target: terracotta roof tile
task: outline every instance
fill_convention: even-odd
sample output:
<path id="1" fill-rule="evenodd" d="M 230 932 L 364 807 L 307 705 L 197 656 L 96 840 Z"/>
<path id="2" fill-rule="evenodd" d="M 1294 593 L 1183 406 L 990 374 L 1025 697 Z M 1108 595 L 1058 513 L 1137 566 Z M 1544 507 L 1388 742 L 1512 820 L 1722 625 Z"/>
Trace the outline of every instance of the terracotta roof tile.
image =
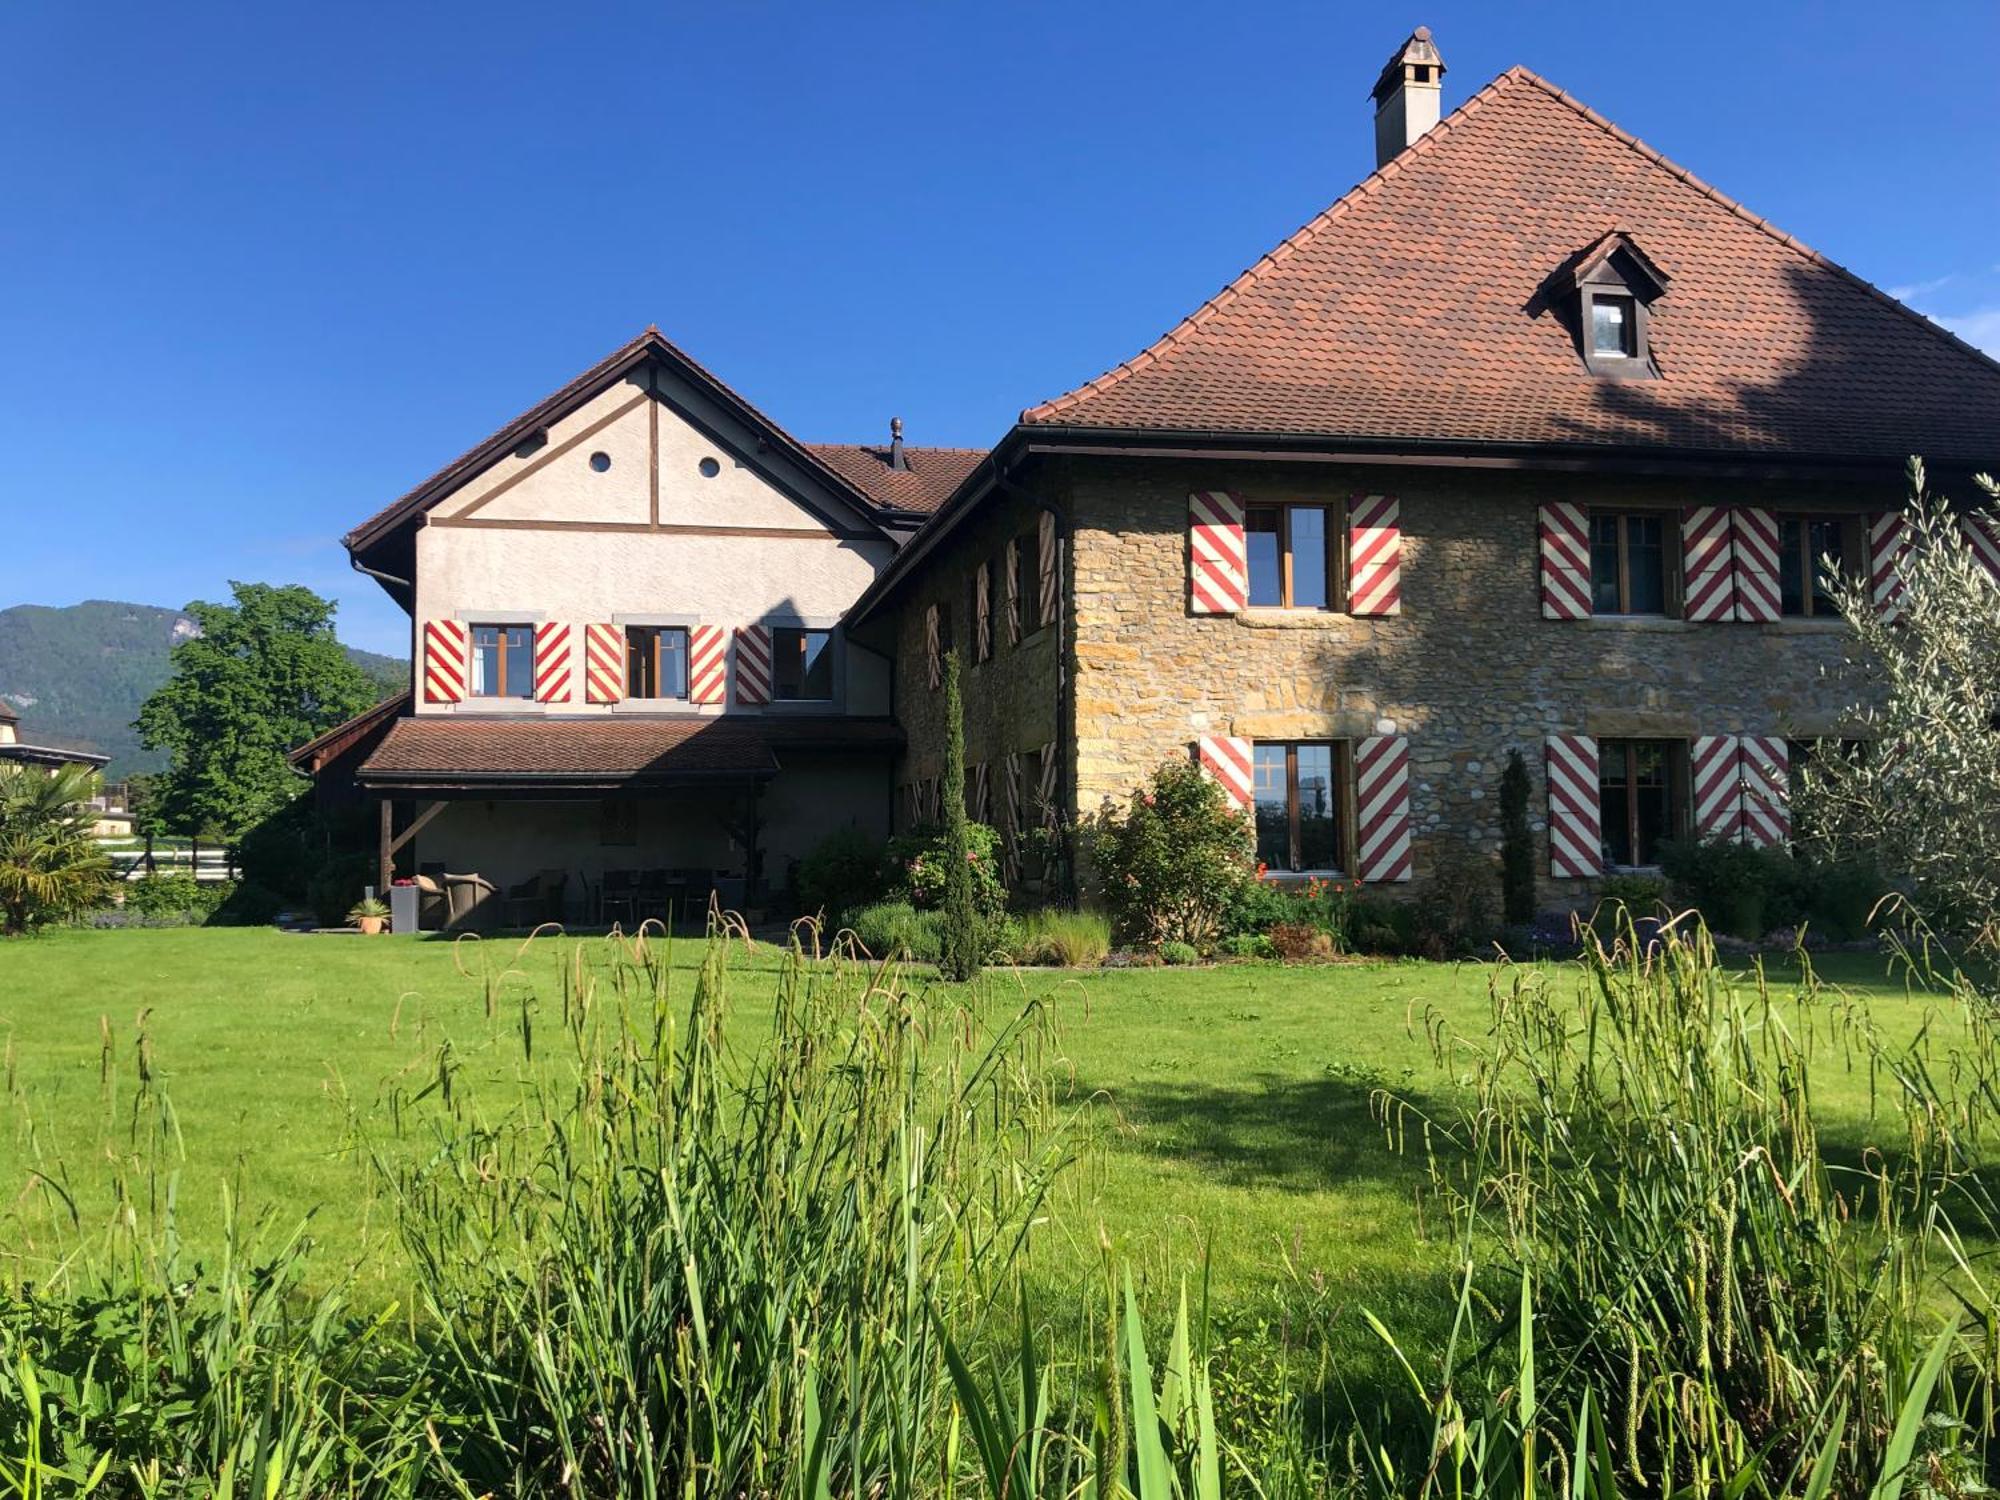
<path id="1" fill-rule="evenodd" d="M 1444 441 L 1608 445 L 1989 461 L 2000 454 L 2000 365 L 1744 209 L 1530 72 L 1512 69 L 1288 239 L 1141 354 L 1073 391 L 1022 413 L 1023 424 Z M 1573 256 L 1614 229 L 1632 236 L 1673 280 L 1652 311 L 1650 335 L 1662 379 L 1616 381 L 1586 373 L 1567 327 L 1544 303 L 1543 284 Z"/>
<path id="2" fill-rule="evenodd" d="M 786 750 L 844 748 L 889 750 L 902 743 L 901 731 L 887 721 L 823 716 L 703 716 L 687 715 L 638 718 L 606 717 L 492 719 L 423 714 L 398 720 L 358 770 L 363 783 L 505 779 L 594 782 L 669 780 L 725 773 L 767 775 L 779 769 Z"/>
<path id="3" fill-rule="evenodd" d="M 807 444 L 808 448 L 822 461 L 868 495 L 878 506 L 918 515 L 932 515 L 987 454 L 988 449 L 905 446 L 906 469 L 899 471 L 889 467 L 889 449 L 884 446 L 841 444 Z"/>

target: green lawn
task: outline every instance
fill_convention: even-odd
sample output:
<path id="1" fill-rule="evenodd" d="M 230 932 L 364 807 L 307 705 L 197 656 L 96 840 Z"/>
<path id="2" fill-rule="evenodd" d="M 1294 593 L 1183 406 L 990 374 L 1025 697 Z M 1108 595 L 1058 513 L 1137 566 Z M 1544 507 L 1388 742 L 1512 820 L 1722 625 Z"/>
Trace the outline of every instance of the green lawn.
<path id="1" fill-rule="evenodd" d="M 225 1188 L 251 1209 L 288 1224 L 312 1209 L 322 1275 L 358 1262 L 364 1293 L 397 1296 L 398 1263 L 351 1121 L 383 1133 L 380 1104 L 390 1083 L 430 1073 L 446 1040 L 465 1064 L 462 1083 L 499 1102 L 512 1095 L 523 1001 L 551 995 L 568 940 L 471 944 L 196 929 L 66 933 L 0 946 L 0 1011 L 11 1125 L 0 1145 L 10 1224 L 0 1243 L 31 1276 L 51 1247 L 48 1195 L 27 1190 L 36 1167 L 66 1181 L 88 1225 L 113 1213 L 105 1146 L 127 1143 L 134 1082 L 133 1040 L 140 1015 L 186 1145 L 176 1190 L 185 1234 L 198 1247 L 216 1243 Z M 1387 1145 L 1370 1103 L 1377 1087 L 1437 1098 L 1452 1085 L 1433 1065 L 1422 1019 L 1432 1009 L 1473 1030 L 1484 1022 L 1488 968 L 1389 962 L 1288 970 L 1264 966 L 996 976 L 991 982 L 1054 997 L 1084 1155 L 1053 1206 L 1045 1264 L 1094 1265 L 1100 1225 L 1147 1272 L 1195 1271 L 1211 1243 L 1218 1300 L 1253 1310 L 1297 1277 L 1343 1304 L 1364 1300 L 1394 1325 L 1423 1325 L 1438 1312 L 1440 1251 L 1417 1236 L 1414 1166 Z M 1869 999 L 1876 1021 L 1892 1036 L 1911 1034 L 1937 1007 L 1888 981 L 1883 959 L 1830 960 L 1821 972 Z M 1867 1079 L 1832 1067 L 1816 1083 L 1844 1147 L 1871 1139 Z M 768 950 L 733 961 L 736 1026 L 757 1013 L 777 958 Z M 101 1019 L 117 1052 L 114 1089 L 102 1084 Z M 606 941 L 582 938 L 587 960 L 603 961 Z M 675 961 L 692 965 L 699 945 L 684 942 Z"/>

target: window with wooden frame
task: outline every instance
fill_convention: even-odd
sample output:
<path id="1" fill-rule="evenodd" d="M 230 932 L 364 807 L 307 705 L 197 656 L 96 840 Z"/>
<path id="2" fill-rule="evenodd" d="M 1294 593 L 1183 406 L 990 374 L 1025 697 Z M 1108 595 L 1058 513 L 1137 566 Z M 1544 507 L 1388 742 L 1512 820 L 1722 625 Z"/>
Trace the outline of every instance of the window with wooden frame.
<path id="1" fill-rule="evenodd" d="M 834 655 L 831 631 L 798 627 L 775 627 L 772 631 L 773 675 L 773 696 L 776 701 L 831 701 L 834 697 Z"/>
<path id="2" fill-rule="evenodd" d="M 630 626 L 626 628 L 626 697 L 632 699 L 685 700 L 688 696 L 688 632 L 684 627 Z"/>
<path id="3" fill-rule="evenodd" d="M 1244 513 L 1248 579 L 1248 605 L 1255 607 L 1333 610 L 1343 607 L 1341 583 L 1346 573 L 1341 561 L 1345 535 L 1342 509 L 1321 504 L 1252 505 Z"/>
<path id="4" fill-rule="evenodd" d="M 1599 615 L 1665 615 L 1668 605 L 1675 529 L 1671 515 L 1658 511 L 1610 512 L 1598 511 L 1591 513 L 1592 613 Z"/>
<path id="5" fill-rule="evenodd" d="M 1253 745 L 1253 799 L 1256 857 L 1270 871 L 1334 873 L 1346 868 L 1347 845 L 1344 788 L 1347 783 L 1348 746 L 1341 742 L 1315 741 L 1280 742 L 1258 741 Z"/>
<path id="6" fill-rule="evenodd" d="M 470 627 L 470 696 L 481 698 L 513 698 L 532 699 L 534 695 L 534 627 L 526 624 L 476 624 Z"/>
<path id="7" fill-rule="evenodd" d="M 1778 567 L 1781 616 L 1837 617 L 1838 612 L 1829 589 L 1835 575 L 1823 563 L 1830 557 L 1837 572 L 1853 573 L 1860 570 L 1860 528 L 1857 518 L 1836 516 L 1779 515 Z"/>
<path id="8" fill-rule="evenodd" d="M 1686 829 L 1687 746 L 1676 740 L 1606 739 L 1599 740 L 1599 802 L 1603 860 L 1607 868 L 1643 868 L 1658 865 L 1661 847 Z"/>

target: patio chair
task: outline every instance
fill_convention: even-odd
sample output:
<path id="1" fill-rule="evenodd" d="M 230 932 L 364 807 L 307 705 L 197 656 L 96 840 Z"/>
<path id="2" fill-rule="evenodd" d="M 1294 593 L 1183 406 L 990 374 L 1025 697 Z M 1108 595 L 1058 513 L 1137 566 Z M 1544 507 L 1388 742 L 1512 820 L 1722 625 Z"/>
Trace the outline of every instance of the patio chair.
<path id="1" fill-rule="evenodd" d="M 445 874 L 441 877 L 449 897 L 445 928 L 480 927 L 490 922 L 500 902 L 498 888 L 477 873 Z"/>
<path id="2" fill-rule="evenodd" d="M 429 873 L 420 873 L 415 878 L 415 884 L 419 892 L 419 929 L 424 930 L 441 930 L 450 925 L 450 900 L 448 891 L 442 879 Z"/>
<path id="3" fill-rule="evenodd" d="M 638 872 L 631 870 L 607 870 L 603 877 L 599 898 L 600 916 L 607 923 L 620 920 L 635 924 L 638 920 Z"/>
<path id="4" fill-rule="evenodd" d="M 557 869 L 544 869 L 531 878 L 508 888 L 505 899 L 505 915 L 508 926 L 530 926 L 549 921 L 561 921 L 562 899 L 567 883 L 567 872 Z"/>

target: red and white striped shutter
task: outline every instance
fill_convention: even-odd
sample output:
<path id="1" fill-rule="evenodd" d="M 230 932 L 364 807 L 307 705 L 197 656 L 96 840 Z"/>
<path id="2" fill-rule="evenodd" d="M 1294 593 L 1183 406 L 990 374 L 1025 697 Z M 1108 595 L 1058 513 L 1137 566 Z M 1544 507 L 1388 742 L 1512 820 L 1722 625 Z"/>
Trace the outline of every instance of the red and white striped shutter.
<path id="1" fill-rule="evenodd" d="M 1038 620 L 1040 626 L 1046 627 L 1055 624 L 1059 603 L 1059 575 L 1056 519 L 1052 512 L 1042 510 L 1038 519 L 1039 589 L 1040 610 Z"/>
<path id="2" fill-rule="evenodd" d="M 1365 495 L 1352 499 L 1349 522 L 1349 613 L 1358 616 L 1384 616 L 1400 614 L 1400 504 L 1396 496 Z"/>
<path id="3" fill-rule="evenodd" d="M 1254 792 L 1254 760 L 1252 743 L 1248 738 L 1225 736 L 1206 736 L 1197 741 L 1197 760 L 1201 769 L 1221 785 L 1235 807 L 1246 809 L 1252 805 Z"/>
<path id="4" fill-rule="evenodd" d="M 585 663 L 584 680 L 586 701 L 595 704 L 616 703 L 622 699 L 624 683 L 624 645 L 622 631 L 614 624 L 592 623 L 584 627 Z"/>
<path id="5" fill-rule="evenodd" d="M 1900 615 L 1903 590 L 1902 562 L 1909 545 L 1908 523 L 1901 510 L 1874 513 L 1869 519 L 1869 571 L 1872 601 L 1879 617 L 1891 622 Z"/>
<path id="6" fill-rule="evenodd" d="M 1745 506 L 1732 510 L 1736 619 L 1741 622 L 1766 623 L 1776 622 L 1782 613 L 1779 574 L 1779 526 L 1775 514 L 1766 508 Z"/>
<path id="7" fill-rule="evenodd" d="M 1548 826 L 1552 875 L 1558 878 L 1590 878 L 1603 874 L 1598 744 L 1594 736 L 1570 734 L 1548 736 L 1544 745 L 1549 804 Z"/>
<path id="8" fill-rule="evenodd" d="M 468 695 L 468 629 L 462 622 L 448 619 L 426 620 L 423 633 L 424 701 L 433 705 L 463 702 Z"/>
<path id="9" fill-rule="evenodd" d="M 1696 736 L 1690 747 L 1690 771 L 1694 800 L 1693 819 L 1697 839 L 1737 841 L 1743 826 L 1742 767 L 1742 743 L 1737 736 L 1725 735 Z"/>
<path id="10" fill-rule="evenodd" d="M 1004 759 L 1005 799 L 1005 821 L 1002 830 L 1003 870 L 1007 883 L 1012 884 L 1018 879 L 1020 871 L 1020 837 L 1024 827 L 1022 812 L 1022 777 L 1019 753 L 1009 751 Z"/>
<path id="11" fill-rule="evenodd" d="M 1682 570 L 1684 582 L 1683 618 L 1693 622 L 1725 622 L 1735 619 L 1735 589 L 1730 512 L 1721 506 L 1700 506 L 1686 509 L 1681 518 Z"/>
<path id="12" fill-rule="evenodd" d="M 1741 739 L 1742 795 L 1742 836 L 1744 843 L 1759 847 L 1782 847 L 1791 840 L 1791 823 L 1789 811 L 1789 744 L 1784 738 L 1772 736 L 1746 736 Z"/>
<path id="13" fill-rule="evenodd" d="M 1056 742 L 1050 742 L 1041 749 L 1041 782 L 1039 793 L 1041 827 L 1053 831 L 1059 829 L 1061 822 L 1060 812 L 1057 806 L 1059 771 Z"/>
<path id="14" fill-rule="evenodd" d="M 931 691 L 937 691 L 942 685 L 942 656 L 939 605 L 933 604 L 927 607 L 925 614 L 926 656 L 927 682 Z"/>
<path id="15" fill-rule="evenodd" d="M 572 671 L 572 631 L 567 623 L 544 622 L 536 626 L 534 637 L 534 683 L 536 700 L 544 702 L 567 702 L 571 695 Z"/>
<path id="16" fill-rule="evenodd" d="M 772 692 L 772 635 L 768 626 L 748 625 L 735 629 L 735 701 L 738 706 L 760 706 L 770 703 Z"/>
<path id="17" fill-rule="evenodd" d="M 1584 508 L 1569 502 L 1552 502 L 1540 506 L 1538 523 L 1541 572 L 1542 611 L 1544 618 L 1565 620 L 1587 618 L 1592 614 L 1589 524 Z"/>
<path id="18" fill-rule="evenodd" d="M 1355 874 L 1366 883 L 1408 882 L 1412 874 L 1410 772 L 1407 738 L 1390 735 L 1360 739 L 1354 750 L 1358 817 L 1358 850 Z"/>
<path id="19" fill-rule="evenodd" d="M 1233 494 L 1218 491 L 1189 493 L 1188 502 L 1188 583 L 1190 612 L 1196 614 L 1232 614 L 1247 604 L 1247 560 L 1243 502 Z"/>
<path id="20" fill-rule="evenodd" d="M 722 705 L 725 701 L 726 671 L 726 640 L 723 628 L 717 625 L 696 625 L 689 629 L 688 696 L 692 705 Z"/>
<path id="21" fill-rule="evenodd" d="M 1986 573 L 1996 584 L 2000 584 L 2000 515 L 1990 510 L 1974 510 L 1961 515 L 1961 526 L 1967 544 Z"/>
<path id="22" fill-rule="evenodd" d="M 922 823 L 922 782 L 918 779 L 914 779 L 907 784 L 905 789 L 907 796 L 906 802 L 909 826 L 914 828 Z"/>

